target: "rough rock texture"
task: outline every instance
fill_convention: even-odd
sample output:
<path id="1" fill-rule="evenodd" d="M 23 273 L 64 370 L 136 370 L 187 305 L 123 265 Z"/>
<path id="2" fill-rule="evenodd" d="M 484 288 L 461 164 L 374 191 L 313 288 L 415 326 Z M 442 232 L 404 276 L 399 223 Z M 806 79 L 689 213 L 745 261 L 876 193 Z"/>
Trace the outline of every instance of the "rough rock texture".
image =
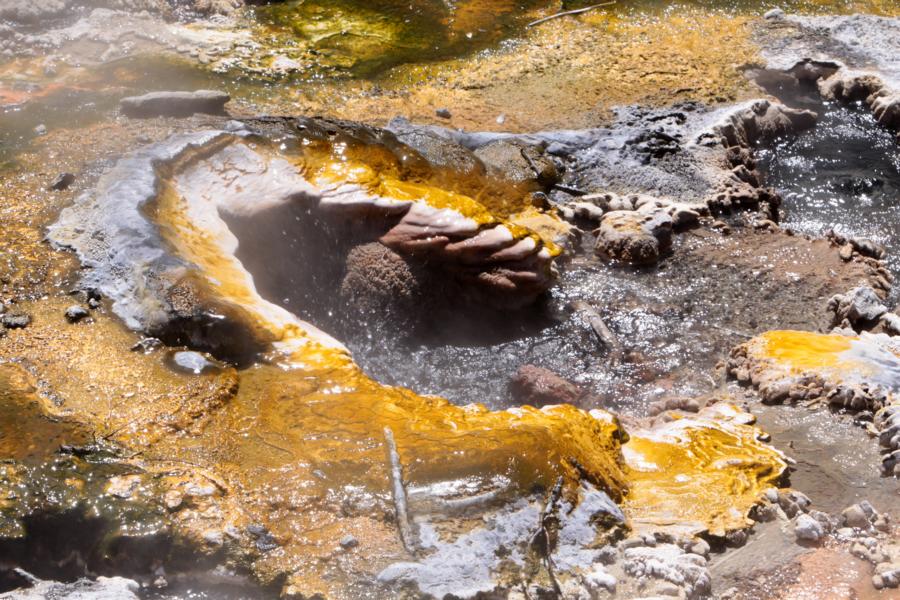
<path id="1" fill-rule="evenodd" d="M 712 583 L 706 564 L 706 560 L 701 556 L 685 552 L 676 546 L 669 544 L 663 544 L 655 547 L 633 548 L 625 551 L 625 571 L 633 576 L 665 580 L 685 590 L 687 598 L 695 599 L 705 597 L 711 591 Z"/>
<path id="2" fill-rule="evenodd" d="M 728 147 L 741 147 L 751 149 L 761 144 L 770 143 L 787 135 L 803 131 L 814 126 L 818 117 L 813 111 L 793 109 L 763 99 L 753 103 L 745 109 L 733 113 L 719 129 Z"/>
<path id="3" fill-rule="evenodd" d="M 39 2 L 35 2 L 28 0 L 4 0 L 0 5 L 0 19 L 14 21 L 22 23 L 36 23 L 48 18 L 57 17 L 61 15 L 67 8 L 70 4 L 70 0 L 43 0 Z"/>
<path id="4" fill-rule="evenodd" d="M 543 154 L 543 148 L 525 144 L 514 140 L 498 140 L 489 143 L 475 150 L 475 154 L 488 168 L 501 174 L 512 181 L 534 181 L 543 186 L 550 186 L 558 180 L 556 165 Z"/>
<path id="5" fill-rule="evenodd" d="M 200 90 L 192 92 L 154 92 L 140 96 L 123 98 L 120 102 L 120 107 L 123 113 L 130 117 L 150 118 L 163 116 L 183 118 L 198 113 L 213 114 L 217 115 L 224 114 L 226 103 L 230 100 L 230 96 L 224 92 L 209 90 Z"/>
<path id="6" fill-rule="evenodd" d="M 138 600 L 139 585 L 135 581 L 119 577 L 104 577 L 100 576 L 95 581 L 82 579 L 72 583 L 63 583 L 51 581 L 41 581 L 29 588 L 1 594 L 0 599 L 7 600 Z"/>
<path id="7" fill-rule="evenodd" d="M 560 205 L 560 211 L 564 218 L 571 220 L 580 219 L 599 223 L 606 213 L 616 211 L 637 211 L 645 215 L 651 215 L 658 212 L 666 213 L 671 218 L 673 227 L 679 229 L 690 227 L 698 224 L 700 216 L 708 213 L 705 207 L 701 205 L 683 203 L 642 194 L 621 195 L 610 193 L 584 195 L 577 200 Z"/>
<path id="8" fill-rule="evenodd" d="M 834 312 L 833 326 L 839 326 L 845 321 L 856 330 L 873 326 L 878 319 L 888 311 L 882 302 L 884 300 L 871 287 L 861 286 L 851 290 L 845 294 L 833 296 L 829 301 L 828 308 Z"/>
<path id="9" fill-rule="evenodd" d="M 798 81 L 816 84 L 823 99 L 848 103 L 862 103 L 872 110 L 879 123 L 900 135 L 900 37 L 900 26 L 895 19 L 865 15 L 814 17 L 796 16 L 790 15 L 760 26 L 757 32 L 769 69 L 795 77 Z"/>
<path id="10" fill-rule="evenodd" d="M 648 214 L 638 211 L 614 211 L 604 214 L 597 232 L 596 253 L 610 259 L 636 265 L 646 265 L 654 263 L 671 247 L 673 220 L 666 212 L 659 211 Z"/>
<path id="11" fill-rule="evenodd" d="M 825 63 L 838 61 L 849 69 L 877 71 L 894 80 L 900 75 L 900 27 L 896 18 L 857 14 L 844 16 L 812 16 L 790 15 L 768 22 L 758 23 L 756 35 L 769 68 L 786 71 L 806 59 Z"/>
<path id="12" fill-rule="evenodd" d="M 577 131 L 552 131 L 524 134 L 469 133 L 436 127 L 415 126 L 402 119 L 393 120 L 388 127 L 402 137 L 414 131 L 428 131 L 431 135 L 454 141 L 476 152 L 502 141 L 523 143 L 535 147 L 546 147 L 546 152 L 566 167 L 560 191 L 554 193 L 564 215 L 577 208 L 581 216 L 594 220 L 599 213 L 588 205 L 594 205 L 603 210 L 636 210 L 635 200 L 644 196 L 660 201 L 681 227 L 683 217 L 688 222 L 709 209 L 719 212 L 745 208 L 758 209 L 768 218 L 777 220 L 778 195 L 764 186 L 753 157 L 757 145 L 802 131 L 815 123 L 816 115 L 809 111 L 795 109 L 767 100 L 757 100 L 726 108 L 713 109 L 691 104 L 665 109 L 626 108 L 618 111 L 616 121 L 612 127 Z M 566 195 L 566 189 L 588 193 L 573 199 Z M 618 197 L 632 201 L 619 203 Z"/>
<path id="13" fill-rule="evenodd" d="M 415 302 L 423 297 L 422 281 L 424 276 L 421 267 L 416 268 L 400 255 L 378 242 L 374 242 L 359 246 L 351 250 L 346 259 L 346 273 L 341 284 L 340 293 L 347 303 L 366 314 L 377 311 L 406 312 L 412 310 Z"/>

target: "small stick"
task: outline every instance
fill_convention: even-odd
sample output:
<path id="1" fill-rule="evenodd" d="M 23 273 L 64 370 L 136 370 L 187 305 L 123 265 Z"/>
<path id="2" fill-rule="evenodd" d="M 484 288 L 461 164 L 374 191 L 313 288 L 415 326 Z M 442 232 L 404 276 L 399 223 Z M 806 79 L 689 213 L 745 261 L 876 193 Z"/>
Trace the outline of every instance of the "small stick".
<path id="1" fill-rule="evenodd" d="M 619 341 L 602 319 L 598 312 L 590 305 L 586 302 L 580 300 L 573 303 L 573 308 L 583 313 L 588 323 L 598 340 L 601 346 L 610 350 L 611 357 L 616 363 L 620 359 L 623 353 L 622 347 Z"/>
<path id="2" fill-rule="evenodd" d="M 12 570 L 21 577 L 29 582 L 30 585 L 35 586 L 39 584 L 43 581 L 29 572 L 17 567 Z"/>
<path id="3" fill-rule="evenodd" d="M 384 427 L 384 434 L 388 450 L 390 462 L 390 472 L 396 517 L 402 543 L 407 551 L 411 554 L 415 554 L 416 544 L 409 520 L 406 493 L 403 486 L 400 460 L 393 433 L 389 427 Z"/>
<path id="4" fill-rule="evenodd" d="M 528 24 L 527 27 L 532 27 L 560 17 L 580 14 L 599 8 L 615 4 L 615 1 L 592 5 L 583 8 L 560 12 L 534 21 Z"/>
<path id="5" fill-rule="evenodd" d="M 560 184 L 554 184 L 553 188 L 561 191 L 573 196 L 579 197 L 588 195 L 588 192 L 572 187 L 566 185 Z"/>
<path id="6" fill-rule="evenodd" d="M 560 475 L 551 491 L 546 504 L 541 513 L 538 527 L 531 539 L 530 546 L 539 553 L 544 562 L 555 591 L 559 595 L 561 590 L 555 574 L 555 569 L 552 558 L 552 543 L 550 530 L 554 521 L 558 503 L 562 494 L 564 479 Z"/>

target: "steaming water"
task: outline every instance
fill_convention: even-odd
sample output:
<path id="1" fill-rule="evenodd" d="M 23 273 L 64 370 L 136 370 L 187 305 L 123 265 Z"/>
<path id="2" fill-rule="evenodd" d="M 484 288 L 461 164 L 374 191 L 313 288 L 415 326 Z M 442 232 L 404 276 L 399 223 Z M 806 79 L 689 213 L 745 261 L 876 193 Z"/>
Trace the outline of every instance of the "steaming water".
<path id="1" fill-rule="evenodd" d="M 383 383 L 408 387 L 422 393 L 441 395 L 458 404 L 477 402 L 499 409 L 521 403 L 507 393 L 508 382 L 519 367 L 529 364 L 547 368 L 582 385 L 592 396 L 585 399 L 584 408 L 604 406 L 635 413 L 645 413 L 649 402 L 667 395 L 695 396 L 716 387 L 712 369 L 729 349 L 754 332 L 790 324 L 798 309 L 756 314 L 761 284 L 747 281 L 743 270 L 701 260 L 706 246 L 715 246 L 717 236 L 686 234 L 677 243 L 672 257 L 650 269 L 629 269 L 594 258 L 589 234 L 580 254 L 564 268 L 560 283 L 539 306 L 519 312 L 494 312 L 459 301 L 444 311 L 428 311 L 412 324 L 406 317 L 375 312 L 360 317 L 338 297 L 342 266 L 325 259 L 345 254 L 341 233 L 311 224 L 309 215 L 291 214 L 290 206 L 271 214 L 254 217 L 251 222 L 229 219 L 229 226 L 240 239 L 238 257 L 252 274 L 261 294 L 340 339 L 367 373 Z M 574 301 L 586 301 L 600 313 L 631 356 L 615 365 L 580 314 L 571 309 Z M 283 260 L 289 257 L 317 257 L 311 260 Z"/>

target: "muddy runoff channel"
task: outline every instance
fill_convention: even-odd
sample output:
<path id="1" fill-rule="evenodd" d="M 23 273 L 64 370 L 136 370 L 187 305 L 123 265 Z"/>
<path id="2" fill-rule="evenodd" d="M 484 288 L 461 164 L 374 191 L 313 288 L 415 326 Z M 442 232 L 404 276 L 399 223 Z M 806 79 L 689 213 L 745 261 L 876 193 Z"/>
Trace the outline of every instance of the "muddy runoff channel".
<path id="1" fill-rule="evenodd" d="M 2 423 L 0 478 L 0 580 L 11 596 L 80 594 L 96 597 L 513 597 L 674 597 L 705 598 L 889 597 L 900 582 L 896 536 L 900 365 L 900 318 L 893 312 L 891 194 L 897 181 L 898 98 L 887 74 L 853 71 L 837 62 L 801 61 L 749 75 L 781 97 L 711 108 L 700 104 L 618 109 L 608 127 L 523 134 L 479 133 L 396 120 L 382 127 L 325 118 L 218 116 L 169 121 L 157 141 L 139 141 L 105 166 L 48 228 L 47 243 L 82 266 L 72 271 L 73 298 L 3 305 Z M 871 225 L 858 217 L 869 209 L 884 217 Z M 828 155 L 836 139 L 849 151 Z"/>

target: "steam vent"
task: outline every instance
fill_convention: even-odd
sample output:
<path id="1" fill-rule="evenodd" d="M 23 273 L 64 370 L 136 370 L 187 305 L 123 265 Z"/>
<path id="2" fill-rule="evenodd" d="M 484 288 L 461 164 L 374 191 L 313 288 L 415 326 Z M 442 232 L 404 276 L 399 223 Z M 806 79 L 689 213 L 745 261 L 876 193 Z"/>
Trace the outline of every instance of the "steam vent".
<path id="1" fill-rule="evenodd" d="M 785 0 L 779 7 L 757 0 L 685 3 L 476 0 L 81 0 L 0 2 L 0 600 L 264 600 L 499 599 L 876 600 L 900 598 L 900 258 L 900 4 L 890 1 Z"/>

